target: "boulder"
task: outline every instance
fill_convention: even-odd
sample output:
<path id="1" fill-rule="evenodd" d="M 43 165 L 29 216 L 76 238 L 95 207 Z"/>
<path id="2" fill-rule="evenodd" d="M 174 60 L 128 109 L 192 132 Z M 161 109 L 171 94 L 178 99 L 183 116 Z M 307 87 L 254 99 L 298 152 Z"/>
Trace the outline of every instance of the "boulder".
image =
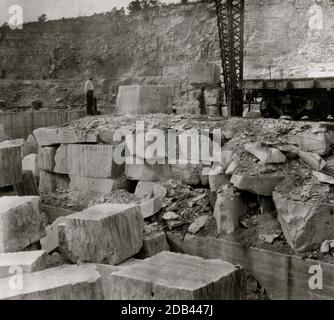
<path id="1" fill-rule="evenodd" d="M 171 165 L 171 169 L 174 180 L 175 179 L 181 180 L 183 183 L 194 186 L 203 184 L 202 183 L 202 177 L 201 179 L 203 167 L 202 165 L 182 164 L 175 164 Z"/>
<path id="2" fill-rule="evenodd" d="M 333 185 L 334 185 L 334 177 L 330 175 L 325 174 L 325 173 L 313 171 L 313 173 L 312 171 L 313 176 L 317 178 L 319 182 L 328 184 Z"/>
<path id="3" fill-rule="evenodd" d="M 196 87 L 202 86 L 203 85 L 211 87 L 215 87 L 219 79 L 220 81 L 220 70 L 219 66 L 213 63 L 205 62 L 195 62 L 191 67 L 190 71 L 189 80 L 190 84 Z"/>
<path id="4" fill-rule="evenodd" d="M 168 252 L 162 252 L 142 262 L 115 272 L 111 274 L 111 299 L 120 300 L 129 299 L 142 300 L 236 300 L 244 298 L 245 273 L 244 269 L 235 266 L 227 262 L 220 260 L 205 260 L 199 257 L 192 256 Z"/>
<path id="5" fill-rule="evenodd" d="M 39 169 L 38 158 L 37 154 L 31 154 L 23 158 L 22 163 L 22 170 L 29 171 L 31 171 L 38 182 L 39 178 Z"/>
<path id="6" fill-rule="evenodd" d="M 132 115 L 156 113 L 164 113 L 166 114 L 170 113 L 172 106 L 172 88 L 168 86 L 152 85 L 135 85 L 131 86 L 120 86 L 118 93 L 115 113 L 118 115 L 125 115 L 130 114 Z"/>
<path id="7" fill-rule="evenodd" d="M 55 158 L 55 164 L 54 172 L 64 174 L 94 178 L 117 178 L 122 174 L 124 167 L 114 163 L 113 158 L 113 151 L 114 147 L 106 145 L 80 145 L 70 144 L 68 145 L 61 145 L 57 151 Z"/>
<path id="8" fill-rule="evenodd" d="M 333 214 L 334 210 L 334 205 L 315 202 L 306 202 L 290 200 L 285 194 L 276 191 L 273 193 L 273 197 L 278 213 L 278 219 L 281 225 L 285 237 L 291 248 L 297 252 L 305 252 L 318 249 L 325 240 L 332 239 L 334 238 L 334 218 Z"/>
<path id="9" fill-rule="evenodd" d="M 242 191 L 246 191 L 260 195 L 267 196 L 271 196 L 273 192 L 277 185 L 285 179 L 285 176 L 281 175 L 257 175 L 237 174 L 233 174 L 231 179 L 231 183 L 237 188 Z"/>
<path id="10" fill-rule="evenodd" d="M 97 138 L 97 134 L 92 134 L 88 133 L 83 130 L 76 130 L 72 128 L 40 128 L 33 131 L 33 134 L 37 141 L 40 147 L 51 146 L 62 144 L 66 144 L 89 143 L 96 143 L 98 142 Z"/>
<path id="11" fill-rule="evenodd" d="M 169 245 L 168 245 L 166 236 L 164 232 L 160 232 L 155 234 L 145 236 L 143 243 L 143 247 L 138 256 L 140 259 L 144 259 L 149 258 L 156 255 L 157 254 L 164 251 L 170 251 Z"/>
<path id="12" fill-rule="evenodd" d="M 209 216 L 203 216 L 196 218 L 194 222 L 189 226 L 187 231 L 192 234 L 196 234 L 205 226 L 209 219 Z"/>
<path id="13" fill-rule="evenodd" d="M 162 209 L 162 204 L 163 206 L 162 200 L 159 198 L 153 198 L 139 204 L 139 208 L 142 215 L 144 219 L 151 217 L 156 214 Z"/>
<path id="14" fill-rule="evenodd" d="M 244 149 L 253 155 L 260 160 L 260 162 L 264 164 L 283 163 L 286 161 L 286 157 L 281 151 L 277 149 L 264 146 L 258 143 L 253 143 L 255 144 L 246 144 Z"/>
<path id="15" fill-rule="evenodd" d="M 21 147 L 17 146 L 4 146 L 0 145 L 0 187 L 3 187 L 15 184 L 21 182 L 22 178 L 22 168 L 21 151 Z"/>
<path id="16" fill-rule="evenodd" d="M 214 215 L 216 221 L 218 234 L 230 234 L 234 232 L 239 226 L 239 220 L 247 211 L 247 207 L 243 202 L 241 198 L 239 193 L 235 192 L 234 188 L 224 187 L 217 195 L 217 199 L 215 204 Z"/>
<path id="17" fill-rule="evenodd" d="M 45 229 L 45 219 L 39 210 L 39 197 L 33 196 L 17 197 L 19 196 L 6 196 L 0 198 L 0 253 L 17 252 L 40 240 L 46 234 Z"/>
<path id="18" fill-rule="evenodd" d="M 222 174 L 220 168 L 214 168 L 216 169 L 212 169 L 209 175 L 209 180 L 210 190 L 213 192 L 217 192 L 221 187 L 222 186 L 230 183 L 230 177 L 223 173 Z"/>
<path id="19" fill-rule="evenodd" d="M 299 156 L 302 160 L 304 162 L 308 165 L 314 170 L 319 171 L 323 170 L 326 166 L 326 162 L 323 160 L 321 156 L 320 156 L 316 153 L 312 153 L 308 152 L 298 151 L 298 154 Z"/>
<path id="20" fill-rule="evenodd" d="M 22 156 L 24 157 L 30 154 L 37 154 L 38 152 L 38 143 L 34 136 L 33 135 L 29 135 L 27 139 L 24 143 L 22 149 Z"/>
<path id="21" fill-rule="evenodd" d="M 28 274 L 24 274 L 22 280 L 24 285 L 21 287 L 11 287 L 12 282 L 7 279 L 0 279 L 0 300 L 101 300 L 104 298 L 102 288 L 101 277 L 95 265 L 87 264 L 82 266 L 72 265 L 65 265 L 55 268 L 45 270 Z"/>
<path id="22" fill-rule="evenodd" d="M 139 181 L 136 188 L 135 193 L 136 197 L 141 198 L 145 198 L 145 197 L 153 195 L 154 197 L 162 199 L 166 197 L 167 193 L 167 189 L 163 186 L 157 183 L 151 182 Z"/>
<path id="23" fill-rule="evenodd" d="M 9 277 L 13 274 L 13 270 L 17 271 L 19 266 L 23 273 L 30 273 L 39 271 L 43 270 L 47 268 L 47 263 L 46 252 L 42 250 L 38 251 L 30 251 L 11 253 L 0 253 L 0 278 L 5 278 Z"/>
<path id="24" fill-rule="evenodd" d="M 143 218 L 137 206 L 133 205 L 111 204 L 102 204 L 87 209 L 83 211 L 66 217 L 65 220 L 65 230 L 66 244 L 69 251 L 78 259 L 82 261 L 91 262 L 113 264 L 119 264 L 138 253 L 142 247 L 144 224 Z"/>
<path id="25" fill-rule="evenodd" d="M 39 148 L 38 153 L 38 163 L 40 170 L 46 171 L 49 172 L 54 172 L 55 162 L 55 157 L 57 149 L 56 147 L 46 147 L 42 148 Z"/>
<path id="26" fill-rule="evenodd" d="M 75 191 L 90 192 L 90 191 L 99 193 L 107 195 L 116 190 L 123 189 L 127 190 L 128 186 L 128 181 L 124 177 L 120 177 L 115 179 L 89 178 L 85 177 L 70 175 L 70 182 L 69 189 Z"/>
<path id="27" fill-rule="evenodd" d="M 166 164 L 158 164 L 150 165 L 146 163 L 142 164 L 126 164 L 125 167 L 125 176 L 126 176 L 128 180 L 149 181 L 157 181 L 171 178 L 172 177 L 170 165 Z"/>
<path id="28" fill-rule="evenodd" d="M 47 171 L 40 171 L 39 192 L 44 194 L 53 193 L 57 191 L 58 190 L 69 190 L 70 178 L 66 175 L 59 174 L 46 172 Z"/>

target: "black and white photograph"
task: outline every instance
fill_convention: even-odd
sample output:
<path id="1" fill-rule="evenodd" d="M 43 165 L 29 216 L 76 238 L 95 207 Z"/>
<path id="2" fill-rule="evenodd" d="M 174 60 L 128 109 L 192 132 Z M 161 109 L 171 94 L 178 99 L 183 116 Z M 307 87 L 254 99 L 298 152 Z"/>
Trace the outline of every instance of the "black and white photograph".
<path id="1" fill-rule="evenodd" d="M 115 314 L 125 319 L 129 316 L 146 319 L 167 317 L 214 318 L 228 301 L 259 301 L 334 300 L 334 0 L 0 0 L 0 300 L 86 301 L 118 301 Z"/>

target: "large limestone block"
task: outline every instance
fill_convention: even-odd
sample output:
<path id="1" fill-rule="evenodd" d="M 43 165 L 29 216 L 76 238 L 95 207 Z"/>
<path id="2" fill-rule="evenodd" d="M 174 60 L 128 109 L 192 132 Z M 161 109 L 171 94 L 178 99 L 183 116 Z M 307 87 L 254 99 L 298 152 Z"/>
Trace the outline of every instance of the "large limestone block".
<path id="1" fill-rule="evenodd" d="M 125 175 L 129 180 L 148 181 L 157 181 L 171 178 L 172 176 L 170 165 L 166 164 L 158 164 L 150 165 L 146 163 L 142 164 L 126 164 L 125 167 Z"/>
<path id="2" fill-rule="evenodd" d="M 213 63 L 203 62 L 196 62 L 198 63 L 194 63 L 191 67 L 190 74 L 190 84 L 194 86 L 199 86 L 203 85 L 210 86 L 215 86 L 217 83 L 219 79 L 220 73 L 220 67 Z"/>
<path id="3" fill-rule="evenodd" d="M 0 252 L 3 253 L 19 251 L 40 240 L 46 234 L 45 227 L 45 221 L 43 216 L 39 210 L 39 197 L 33 196 L 18 197 L 18 196 L 6 196 L 0 198 Z"/>
<path id="4" fill-rule="evenodd" d="M 53 193 L 57 191 L 58 190 L 68 190 L 69 188 L 70 180 L 68 176 L 66 175 L 51 173 L 44 171 L 40 170 L 39 192 L 44 194 Z"/>
<path id="5" fill-rule="evenodd" d="M 172 91 L 171 87 L 167 86 L 151 85 L 135 85 L 133 86 L 120 86 L 117 98 L 116 109 L 115 113 L 119 115 L 134 114 L 164 113 L 169 113 L 171 109 L 172 103 Z"/>
<path id="6" fill-rule="evenodd" d="M 24 143 L 22 149 L 23 157 L 24 157 L 30 154 L 37 154 L 38 152 L 38 143 L 34 136 L 33 135 L 29 135 L 27 139 Z"/>
<path id="7" fill-rule="evenodd" d="M 214 299 L 233 300 L 242 299 L 244 295 L 245 274 L 244 270 L 229 263 L 221 260 L 205 260 L 198 257 L 168 252 L 162 252 L 155 256 L 145 260 L 142 262 L 115 272 L 111 274 L 111 299 L 116 300 L 132 299 L 139 300 L 209 300 Z"/>
<path id="8" fill-rule="evenodd" d="M 104 298 L 102 288 L 101 277 L 95 265 L 89 264 L 79 266 L 73 265 L 65 265 L 55 268 L 23 275 L 22 283 L 24 287 L 20 288 L 11 288 L 9 279 L 8 278 L 0 280 L 0 299 L 3 300 L 101 300 Z"/>
<path id="9" fill-rule="evenodd" d="M 22 169 L 21 150 L 21 146 L 4 146 L 0 145 L 0 187 L 8 186 L 13 184 L 18 183 L 22 180 Z"/>
<path id="10" fill-rule="evenodd" d="M 318 249 L 325 240 L 334 239 L 334 218 L 333 214 L 334 210 L 334 205 L 318 203 L 319 202 L 306 202 L 296 201 L 288 199 L 286 195 L 275 191 L 273 194 L 273 198 L 278 214 L 278 219 L 281 225 L 285 237 L 291 248 L 297 252 L 304 252 Z"/>
<path id="11" fill-rule="evenodd" d="M 69 216 L 65 218 L 65 230 L 66 244 L 69 251 L 78 259 L 82 261 L 91 262 L 113 264 L 119 264 L 138 253 L 142 247 L 143 241 L 143 233 L 144 225 L 143 218 L 137 206 L 117 204 L 102 204 L 87 209 L 83 211 Z"/>
<path id="12" fill-rule="evenodd" d="M 55 158 L 55 164 L 54 172 L 62 174 L 66 174 L 94 178 L 117 178 L 123 172 L 124 166 L 120 166 L 114 163 L 113 158 L 113 152 L 114 148 L 112 146 L 104 145 L 79 145 L 72 144 L 68 145 L 61 145 L 57 151 Z"/>
<path id="13" fill-rule="evenodd" d="M 54 172 L 55 162 L 55 157 L 57 149 L 56 147 L 46 147 L 42 148 L 39 148 L 38 153 L 38 161 L 39 169 L 42 170 L 49 172 Z"/>
<path id="14" fill-rule="evenodd" d="M 123 189 L 127 190 L 128 186 L 128 181 L 124 177 L 120 177 L 116 179 L 89 178 L 85 177 L 70 175 L 70 184 L 69 189 L 75 191 L 89 192 L 91 191 L 107 195 L 116 190 Z"/>
<path id="15" fill-rule="evenodd" d="M 87 143 L 97 143 L 97 135 L 88 133 L 83 130 L 77 130 L 69 128 L 40 128 L 33 131 L 33 133 L 40 147 L 51 146 L 61 144 L 66 144 Z"/>
<path id="16" fill-rule="evenodd" d="M 47 268 L 47 263 L 46 252 L 42 250 L 37 251 L 30 251 L 11 253 L 0 253 L 0 278 L 4 278 L 9 277 L 13 275 L 13 271 L 17 272 L 19 266 L 21 269 L 19 270 L 25 273 L 30 273 L 39 271 L 43 270 Z"/>
<path id="17" fill-rule="evenodd" d="M 22 170 L 27 171 L 31 171 L 36 179 L 39 180 L 39 169 L 38 158 L 37 154 L 30 154 L 23 158 L 22 163 Z"/>
<path id="18" fill-rule="evenodd" d="M 230 234 L 234 232 L 239 226 L 239 219 L 247 212 L 247 208 L 243 202 L 239 194 L 234 191 L 234 188 L 229 188 L 227 187 L 217 194 L 217 199 L 215 205 L 214 216 L 216 220 L 218 234 Z"/>
<path id="19" fill-rule="evenodd" d="M 280 175 L 259 175 L 253 176 L 245 174 L 234 174 L 231 179 L 231 183 L 237 188 L 242 191 L 246 191 L 260 195 L 267 196 L 271 196 L 273 192 L 277 185 L 285 179 L 285 177 Z"/>

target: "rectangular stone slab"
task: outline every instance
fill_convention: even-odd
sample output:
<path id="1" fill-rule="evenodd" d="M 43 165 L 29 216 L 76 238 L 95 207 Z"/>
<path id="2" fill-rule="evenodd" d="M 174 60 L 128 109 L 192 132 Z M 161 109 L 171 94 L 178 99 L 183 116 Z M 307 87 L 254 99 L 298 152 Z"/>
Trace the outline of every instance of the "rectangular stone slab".
<path id="1" fill-rule="evenodd" d="M 192 256 L 167 252 L 162 252 L 155 256 L 145 260 L 141 263 L 115 272 L 111 274 L 111 298 L 116 300 L 120 299 L 153 300 L 197 300 L 224 299 L 229 300 L 242 299 L 244 296 L 245 273 L 243 269 L 221 260 L 205 260 L 201 258 Z"/>
<path id="2" fill-rule="evenodd" d="M 2 279 L 0 281 L 0 300 L 99 300 L 104 299 L 101 281 L 101 277 L 97 270 L 96 266 L 90 264 L 78 266 L 74 265 L 65 265 L 55 268 L 29 274 L 23 275 L 23 287 L 14 289 L 9 287 L 10 282 L 8 278 Z"/>
<path id="3" fill-rule="evenodd" d="M 17 252 L 40 240 L 46 234 L 45 229 L 45 220 L 39 209 L 39 197 L 35 196 L 26 196 L 22 197 L 14 196 L 6 196 L 0 198 L 0 253 Z"/>
<path id="4" fill-rule="evenodd" d="M 85 262 L 91 262 L 113 264 L 119 264 L 133 256 L 139 252 L 143 243 L 143 238 L 144 222 L 141 213 L 136 205 L 110 204 L 102 204 L 87 209 L 83 211 L 66 217 L 65 220 L 65 238 L 66 246 L 73 256 Z"/>
<path id="5" fill-rule="evenodd" d="M 6 186 L 13 185 L 20 182 L 22 178 L 22 168 L 21 151 L 21 147 L 16 145 L 9 146 L 4 146 L 0 145 L 0 187 L 4 187 Z"/>
<path id="6" fill-rule="evenodd" d="M 57 149 L 56 147 L 45 147 L 43 148 L 39 148 L 38 153 L 38 161 L 39 169 L 42 170 L 49 172 L 53 172 L 54 171 L 55 161 L 55 157 Z"/>
<path id="7" fill-rule="evenodd" d="M 204 62 L 197 62 L 192 65 L 190 71 L 190 83 L 194 86 L 202 86 L 200 85 L 214 86 L 216 85 L 219 79 L 220 69 L 216 64 Z"/>
<path id="8" fill-rule="evenodd" d="M 56 165 L 53 172 L 93 178 L 117 178 L 123 171 L 123 166 L 116 165 L 113 161 L 113 147 L 106 145 L 76 145 L 72 144 L 70 145 L 61 145 L 57 151 L 55 158 Z"/>
<path id="9" fill-rule="evenodd" d="M 172 91 L 171 87 L 167 86 L 153 85 L 135 85 L 131 86 L 120 86 L 117 98 L 116 109 L 115 111 L 117 115 L 136 114 L 163 113 L 169 113 L 172 105 Z"/>
<path id="10" fill-rule="evenodd" d="M 29 251 L 13 253 L 0 253 L 0 278 L 4 278 L 9 277 L 13 274 L 13 270 L 17 271 L 16 267 L 21 267 L 23 273 L 30 273 L 43 270 L 47 268 L 46 251 L 40 250 L 38 251 Z"/>

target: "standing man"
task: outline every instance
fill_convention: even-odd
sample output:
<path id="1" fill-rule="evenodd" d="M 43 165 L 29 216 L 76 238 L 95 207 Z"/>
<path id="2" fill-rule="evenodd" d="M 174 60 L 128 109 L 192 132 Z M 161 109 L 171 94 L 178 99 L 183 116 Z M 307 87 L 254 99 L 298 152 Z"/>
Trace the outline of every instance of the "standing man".
<path id="1" fill-rule="evenodd" d="M 206 109 L 205 92 L 205 88 L 206 87 L 202 86 L 198 95 L 196 99 L 197 99 L 199 103 L 200 113 L 202 115 L 206 115 Z"/>
<path id="2" fill-rule="evenodd" d="M 84 91 L 86 99 L 87 107 L 87 115 L 92 115 L 94 114 L 93 110 L 94 102 L 94 86 L 92 80 L 93 82 L 93 77 L 90 77 L 86 82 L 85 84 Z"/>
<path id="3" fill-rule="evenodd" d="M 225 92 L 223 85 L 222 87 L 222 82 L 220 80 L 217 82 L 218 90 L 217 88 L 216 104 L 218 111 L 219 116 L 222 116 L 222 108 L 224 104 Z"/>

